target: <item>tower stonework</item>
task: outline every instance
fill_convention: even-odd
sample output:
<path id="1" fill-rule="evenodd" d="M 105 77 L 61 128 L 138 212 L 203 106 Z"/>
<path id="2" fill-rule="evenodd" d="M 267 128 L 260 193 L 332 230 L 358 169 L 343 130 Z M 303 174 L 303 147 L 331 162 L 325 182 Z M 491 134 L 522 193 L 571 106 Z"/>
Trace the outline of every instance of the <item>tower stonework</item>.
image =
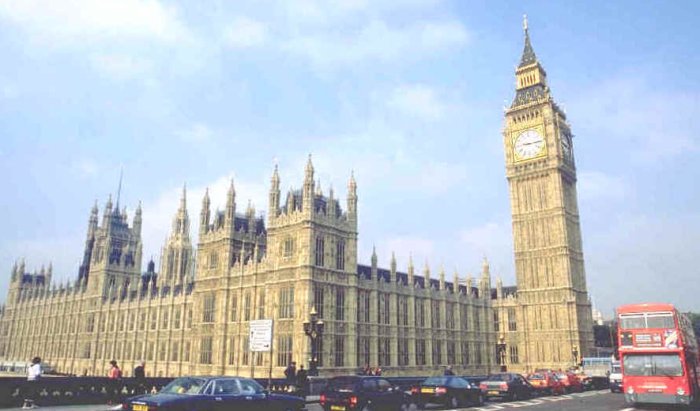
<path id="1" fill-rule="evenodd" d="M 507 175 L 510 193 L 517 291 L 510 305 L 518 317 L 517 339 L 510 342 L 517 344 L 520 362 L 527 368 L 548 367 L 565 369 L 587 355 L 592 345 L 592 324 L 590 303 L 587 292 L 576 187 L 576 168 L 572 142 L 572 133 L 564 112 L 555 102 L 546 81 L 546 73 L 533 51 L 525 19 L 525 43 L 523 53 L 516 71 L 516 94 L 512 104 L 505 112 L 505 124 L 503 132 Z M 505 300 L 503 306 L 509 305 Z"/>

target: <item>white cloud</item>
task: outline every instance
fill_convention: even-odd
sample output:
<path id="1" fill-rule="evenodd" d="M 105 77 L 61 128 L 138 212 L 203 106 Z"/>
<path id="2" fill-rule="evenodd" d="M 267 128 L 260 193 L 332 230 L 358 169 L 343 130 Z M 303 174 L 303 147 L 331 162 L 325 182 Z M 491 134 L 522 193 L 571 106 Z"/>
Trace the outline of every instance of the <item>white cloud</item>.
<path id="1" fill-rule="evenodd" d="M 200 123 L 195 123 L 185 129 L 176 132 L 176 135 L 179 136 L 182 141 L 193 143 L 200 143 L 209 141 L 216 135 L 207 125 Z"/>
<path id="2" fill-rule="evenodd" d="M 233 48 L 246 48 L 260 46 L 266 42 L 268 35 L 268 27 L 262 22 L 246 17 L 237 17 L 224 31 L 224 38 L 227 45 Z"/>
<path id="3" fill-rule="evenodd" d="M 436 246 L 435 241 L 418 235 L 407 235 L 403 236 L 392 236 L 382 239 L 375 244 L 378 257 L 378 265 L 381 267 L 389 267 L 392 252 L 396 254 L 398 269 L 405 272 L 408 262 L 409 256 L 413 257 L 413 262 L 417 272 L 421 272 L 426 261 L 435 254 Z M 359 260 L 363 263 L 369 264 L 373 245 L 369 244 L 364 244 L 363 257 Z M 437 263 L 434 261 L 428 261 L 431 266 Z"/>
<path id="4" fill-rule="evenodd" d="M 99 167 L 95 161 L 91 159 L 80 159 L 82 160 L 75 161 L 72 165 L 72 169 L 82 178 L 91 178 L 95 176 L 99 172 Z"/>
<path id="5" fill-rule="evenodd" d="M 611 200 L 621 200 L 625 198 L 630 194 L 630 190 L 629 186 L 622 177 L 614 176 L 598 171 L 583 171 L 578 173 L 578 189 L 579 197 L 582 201 Z"/>
<path id="6" fill-rule="evenodd" d="M 5 83 L 5 84 L 0 85 L 0 97 L 3 99 L 8 100 L 16 98 L 20 95 L 19 90 L 15 85 Z"/>
<path id="7" fill-rule="evenodd" d="M 426 120 L 437 120 L 442 118 L 447 108 L 441 100 L 434 89 L 424 84 L 408 84 L 399 86 L 392 91 L 387 101 L 388 106 L 410 117 L 416 117 Z"/>
<path id="8" fill-rule="evenodd" d="M 509 220 L 498 222 L 488 222 L 481 225 L 464 229 L 459 232 L 459 239 L 462 251 L 466 261 L 481 261 L 482 257 L 487 257 L 490 262 L 492 275 L 503 277 L 505 283 L 514 282 L 512 230 L 512 226 Z"/>
<path id="9" fill-rule="evenodd" d="M 139 59 L 129 55 L 115 54 L 96 54 L 91 57 L 91 63 L 95 69 L 110 78 L 120 80 L 139 78 L 152 69 L 151 63 L 147 60 Z"/>
<path id="10" fill-rule="evenodd" d="M 584 240 L 587 278 L 590 293 L 600 305 L 600 309 L 606 314 L 611 312 L 615 306 L 623 304 L 656 301 L 660 300 L 676 304 L 683 310 L 700 310 L 700 305 L 697 297 L 700 292 L 697 265 L 697 245 L 700 241 L 700 214 L 678 214 L 670 215 L 658 214 L 650 215 L 624 213 L 611 218 L 607 227 L 589 234 Z"/>
<path id="11" fill-rule="evenodd" d="M 697 152 L 700 148 L 700 128 L 696 119 L 700 111 L 700 95 L 687 91 L 677 91 L 655 87 L 656 77 L 650 78 L 643 72 L 632 70 L 602 83 L 597 87 L 587 90 L 580 95 L 579 99 L 572 102 L 572 122 L 592 136 L 605 136 L 606 141 L 611 140 L 623 144 L 632 158 L 647 162 L 672 157 L 685 152 Z"/>
<path id="12" fill-rule="evenodd" d="M 468 33 L 461 23 L 454 21 L 423 22 L 399 27 L 391 27 L 383 20 L 375 19 L 358 28 L 346 30 L 313 30 L 291 37 L 283 42 L 283 48 L 289 52 L 308 59 L 313 66 L 322 69 L 342 67 L 347 68 L 350 64 L 369 63 L 373 64 L 416 59 L 431 53 L 463 46 L 469 39 Z"/>
<path id="13" fill-rule="evenodd" d="M 169 41 L 180 40 L 187 36 L 187 31 L 178 18 L 174 9 L 165 6 L 157 0 L 106 0 L 102 1 L 80 0 L 55 1 L 47 0 L 7 0 L 0 3 L 0 18 L 8 20 L 24 29 L 32 38 L 48 45 L 57 45 L 65 42 L 83 44 L 107 38 L 150 39 Z"/>

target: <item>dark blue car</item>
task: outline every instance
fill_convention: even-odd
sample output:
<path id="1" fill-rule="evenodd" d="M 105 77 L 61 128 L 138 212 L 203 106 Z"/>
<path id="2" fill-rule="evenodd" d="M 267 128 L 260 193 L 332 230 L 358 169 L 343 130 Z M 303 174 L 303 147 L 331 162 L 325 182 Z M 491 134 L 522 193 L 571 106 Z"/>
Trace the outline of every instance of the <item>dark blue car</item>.
<path id="1" fill-rule="evenodd" d="M 174 380 L 156 394 L 143 395 L 132 397 L 126 400 L 122 406 L 123 410 L 134 411 L 240 411 L 246 410 L 267 411 L 298 411 L 305 410 L 305 401 L 301 398 L 289 395 L 268 393 L 262 386 L 252 379 L 236 377 L 182 377 Z"/>

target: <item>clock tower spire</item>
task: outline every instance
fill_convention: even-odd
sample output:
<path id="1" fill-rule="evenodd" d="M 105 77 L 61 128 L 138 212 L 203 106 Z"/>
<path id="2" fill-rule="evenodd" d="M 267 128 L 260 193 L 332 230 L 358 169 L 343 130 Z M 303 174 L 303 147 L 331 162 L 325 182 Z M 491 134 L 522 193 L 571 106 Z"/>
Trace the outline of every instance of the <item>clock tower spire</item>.
<path id="1" fill-rule="evenodd" d="M 506 163 L 506 173 L 510 191 L 518 306 L 524 327 L 519 328 L 518 349 L 526 367 L 566 368 L 579 361 L 592 345 L 592 319 L 586 284 L 576 189 L 576 170 L 571 141 L 572 134 L 564 112 L 554 102 L 547 84 L 545 71 L 535 54 L 532 45 L 526 16 L 523 21 L 524 47 L 520 62 L 515 72 L 516 79 L 515 96 L 511 106 L 505 112 L 505 123 L 503 132 Z"/>

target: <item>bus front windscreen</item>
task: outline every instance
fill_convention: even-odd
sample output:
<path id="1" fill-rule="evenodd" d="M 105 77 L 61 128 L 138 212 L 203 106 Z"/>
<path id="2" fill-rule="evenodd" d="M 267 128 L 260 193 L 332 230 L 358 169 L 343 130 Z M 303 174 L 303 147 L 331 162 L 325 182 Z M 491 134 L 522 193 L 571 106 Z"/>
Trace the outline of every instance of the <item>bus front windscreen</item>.
<path id="1" fill-rule="evenodd" d="M 624 374 L 631 376 L 661 376 L 674 377 L 683 375 L 683 370 L 679 354 L 628 354 L 623 357 Z"/>

